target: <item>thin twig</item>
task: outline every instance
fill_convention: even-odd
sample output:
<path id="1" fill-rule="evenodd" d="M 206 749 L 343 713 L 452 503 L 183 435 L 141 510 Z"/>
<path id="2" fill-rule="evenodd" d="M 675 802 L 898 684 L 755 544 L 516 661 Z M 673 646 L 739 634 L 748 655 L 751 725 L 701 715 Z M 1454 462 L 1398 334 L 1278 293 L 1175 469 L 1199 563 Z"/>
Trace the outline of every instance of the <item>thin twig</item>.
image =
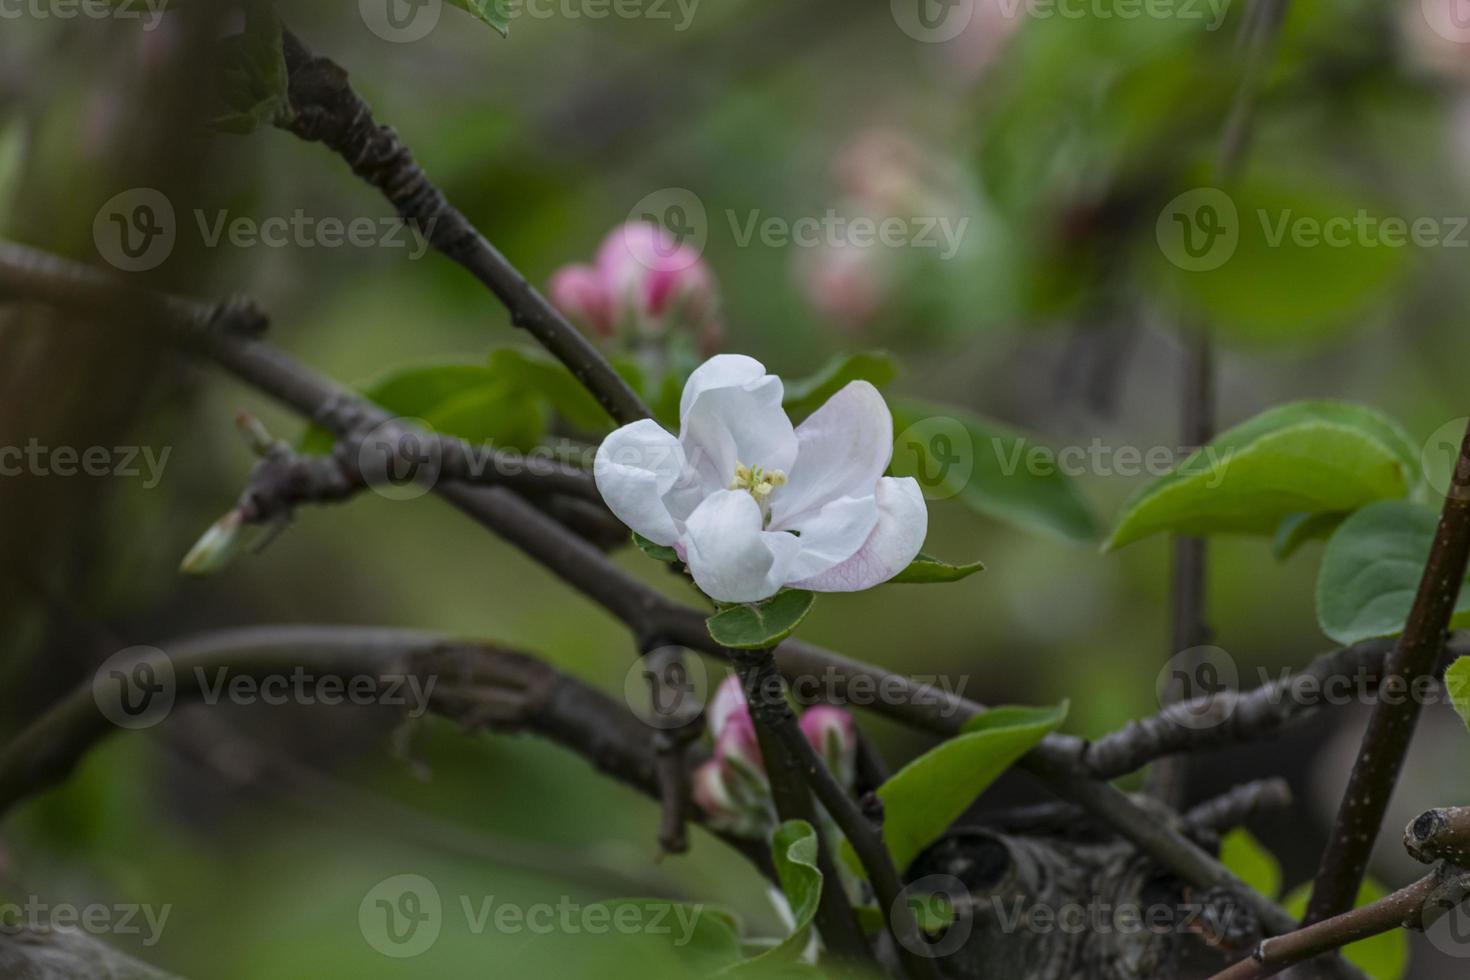
<path id="1" fill-rule="evenodd" d="M 1326 849 L 1322 856 L 1304 923 L 1319 922 L 1352 908 L 1423 706 L 1412 696 L 1381 697 L 1375 704 Z M 1467 430 L 1428 560 L 1405 629 L 1387 660 L 1381 688 L 1407 695 L 1433 676 L 1446 642 L 1446 634 L 1470 559 L 1470 434 Z"/>
<path id="2" fill-rule="evenodd" d="M 644 403 L 583 334 L 565 319 L 445 197 L 426 175 L 393 129 L 376 123 L 368 106 L 349 84 L 347 70 L 326 58 L 317 56 L 289 30 L 284 35 L 285 56 L 289 74 L 290 120 L 283 126 L 304 140 L 321 142 L 344 159 L 356 175 L 381 191 L 409 224 L 420 230 L 436 248 L 470 272 L 504 304 L 515 325 L 526 330 L 571 371 L 617 422 L 626 423 L 651 416 Z"/>

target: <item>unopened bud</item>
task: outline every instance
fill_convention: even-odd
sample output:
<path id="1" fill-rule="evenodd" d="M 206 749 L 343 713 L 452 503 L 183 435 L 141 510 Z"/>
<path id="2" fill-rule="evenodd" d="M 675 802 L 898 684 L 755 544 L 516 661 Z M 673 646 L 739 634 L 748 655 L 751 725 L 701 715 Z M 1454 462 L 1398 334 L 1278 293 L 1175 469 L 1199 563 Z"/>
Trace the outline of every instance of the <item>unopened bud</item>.
<path id="1" fill-rule="evenodd" d="M 229 512 L 217 521 L 201 536 L 181 562 L 180 572 L 191 575 L 209 575 L 224 569 L 238 554 L 242 548 L 243 517 L 238 509 Z"/>
<path id="2" fill-rule="evenodd" d="M 855 780 L 857 743 L 856 727 L 852 717 L 846 710 L 826 705 L 818 705 L 807 710 L 800 719 L 800 727 L 807 740 L 817 751 L 841 783 L 850 788 Z"/>

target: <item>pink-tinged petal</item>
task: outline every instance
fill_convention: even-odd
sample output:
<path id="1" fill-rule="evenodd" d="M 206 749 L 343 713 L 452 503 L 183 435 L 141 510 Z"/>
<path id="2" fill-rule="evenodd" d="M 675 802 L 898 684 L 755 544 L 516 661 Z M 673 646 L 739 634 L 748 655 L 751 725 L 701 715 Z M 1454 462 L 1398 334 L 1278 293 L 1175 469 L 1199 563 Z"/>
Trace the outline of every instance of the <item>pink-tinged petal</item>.
<path id="1" fill-rule="evenodd" d="M 753 720 L 748 711 L 731 714 L 715 743 L 716 757 L 728 765 L 734 765 L 754 773 L 765 774 L 765 768 Z"/>
<path id="2" fill-rule="evenodd" d="M 575 321 L 587 325 L 601 336 L 609 336 L 613 333 L 614 321 L 612 297 L 600 272 L 590 265 L 569 265 L 558 270 L 550 280 L 549 291 L 551 302 L 563 313 Z"/>
<path id="3" fill-rule="evenodd" d="M 851 788 L 855 778 L 857 743 L 856 727 L 852 716 L 846 711 L 831 705 L 818 705 L 807 710 L 800 718 L 800 727 L 809 744 L 818 752 L 843 785 Z"/>
<path id="4" fill-rule="evenodd" d="M 692 799 L 713 820 L 722 821 L 735 820 L 738 816 L 738 810 L 726 784 L 723 767 L 718 759 L 711 758 L 696 768 L 691 779 Z"/>
<path id="5" fill-rule="evenodd" d="M 877 524 L 859 552 L 835 567 L 812 578 L 793 583 L 793 587 L 822 592 L 852 592 L 869 588 L 886 581 L 902 571 L 920 552 L 927 532 L 927 511 L 921 490 L 913 478 L 883 478 L 878 483 L 876 495 L 879 517 Z"/>
<path id="6" fill-rule="evenodd" d="M 730 717 L 739 712 L 749 713 L 739 677 L 731 673 L 719 686 L 706 708 L 706 725 L 713 738 L 718 739 L 723 731 Z"/>
<path id="7" fill-rule="evenodd" d="M 789 570 L 800 549 L 799 539 L 789 533 L 764 531 L 760 507 L 748 492 L 724 490 L 712 494 L 689 516 L 683 540 L 689 569 L 695 582 L 706 595 L 723 602 L 754 602 L 773 596 L 786 582 Z"/>
<path id="8" fill-rule="evenodd" d="M 865 381 L 850 382 L 796 428 L 797 457 L 786 485 L 771 497 L 772 528 L 794 528 L 803 514 L 841 497 L 866 497 L 872 495 L 876 484 L 891 460 L 893 444 L 893 418 L 877 388 Z"/>
<path id="9" fill-rule="evenodd" d="M 615 430 L 601 443 L 594 461 L 594 478 L 599 491 L 611 511 L 631 529 L 657 544 L 671 546 L 680 538 L 681 530 L 662 499 L 679 481 L 685 467 L 684 455 L 678 440 L 652 420 L 640 420 Z"/>
<path id="10" fill-rule="evenodd" d="M 806 512 L 793 524 L 779 529 L 798 531 L 801 550 L 790 572 L 792 579 L 807 579 L 827 571 L 856 554 L 865 544 L 878 522 L 879 512 L 875 496 L 871 495 L 863 497 L 843 497 L 827 503 L 819 510 Z"/>
<path id="11" fill-rule="evenodd" d="M 680 437 L 686 458 L 706 492 L 728 488 L 734 477 L 737 463 L 760 467 L 766 471 L 789 472 L 797 457 L 797 437 L 782 404 L 782 385 L 775 376 L 766 375 L 742 386 L 714 388 L 704 391 L 693 404 L 684 419 Z"/>
<path id="12" fill-rule="evenodd" d="M 735 354 L 721 354 L 711 358 L 697 368 L 687 380 L 681 396 L 680 409 L 681 426 L 688 416 L 691 408 L 701 394 L 712 389 L 743 386 L 759 380 L 767 375 L 763 365 L 751 357 Z"/>

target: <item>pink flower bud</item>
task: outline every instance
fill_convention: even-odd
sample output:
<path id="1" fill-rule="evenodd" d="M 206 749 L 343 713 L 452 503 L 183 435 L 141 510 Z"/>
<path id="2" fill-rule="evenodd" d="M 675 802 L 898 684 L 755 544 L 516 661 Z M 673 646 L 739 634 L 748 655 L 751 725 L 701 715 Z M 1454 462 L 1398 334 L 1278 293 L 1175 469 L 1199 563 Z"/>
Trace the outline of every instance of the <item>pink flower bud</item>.
<path id="1" fill-rule="evenodd" d="M 694 802 L 707 816 L 712 827 L 746 837 L 762 838 L 774 823 L 773 805 L 768 796 L 740 799 L 732 791 L 729 783 L 730 769 L 717 759 L 709 759 L 695 769 L 692 779 L 692 797 Z"/>
<path id="2" fill-rule="evenodd" d="M 851 787 L 855 779 L 857 740 L 856 726 L 852 717 L 847 711 L 833 706 L 821 705 L 808 709 L 800 718 L 800 727 L 807 740 L 823 758 L 836 777 L 844 786 Z"/>
<path id="3" fill-rule="evenodd" d="M 713 275 L 695 248 L 677 240 L 660 225 L 635 220 L 615 229 L 604 241 L 598 252 L 596 263 L 613 304 L 615 323 L 630 322 L 643 336 L 657 336 L 674 327 L 699 327 L 714 315 L 717 299 Z"/>
<path id="4" fill-rule="evenodd" d="M 891 292 L 892 271 L 889 266 L 892 259 L 887 249 L 879 246 L 826 246 L 802 257 L 798 270 L 802 288 L 814 308 L 844 328 L 857 329 L 869 323 L 880 313 Z"/>
<path id="5" fill-rule="evenodd" d="M 611 336 L 614 329 L 614 318 L 611 295 L 599 270 L 591 265 L 576 264 L 562 267 L 552 277 L 549 288 L 551 302 L 564 314 L 578 323 L 588 327 L 601 336 Z"/>
<path id="6" fill-rule="evenodd" d="M 731 673 L 722 681 L 706 709 L 706 723 L 712 737 L 717 740 L 726 727 L 729 718 L 737 712 L 748 712 L 739 677 Z"/>
<path id="7" fill-rule="evenodd" d="M 765 769 L 753 720 L 747 707 L 729 714 L 715 744 L 716 757 L 751 779 L 762 784 L 766 783 Z"/>

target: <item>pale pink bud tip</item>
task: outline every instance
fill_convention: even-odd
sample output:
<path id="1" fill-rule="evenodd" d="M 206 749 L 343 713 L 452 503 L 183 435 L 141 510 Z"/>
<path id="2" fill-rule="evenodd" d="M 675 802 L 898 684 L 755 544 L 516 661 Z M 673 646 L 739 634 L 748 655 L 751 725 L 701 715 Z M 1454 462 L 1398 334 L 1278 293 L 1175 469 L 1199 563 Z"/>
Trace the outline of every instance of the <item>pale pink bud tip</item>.
<path id="1" fill-rule="evenodd" d="M 854 779 L 857 747 L 857 732 L 853 718 L 847 711 L 833 706 L 820 705 L 807 710 L 800 719 L 800 727 L 807 740 L 820 755 L 844 785 L 851 786 Z"/>
<path id="2" fill-rule="evenodd" d="M 706 710 L 706 723 L 712 737 L 718 740 L 732 714 L 747 711 L 746 704 L 739 677 L 731 673 L 718 687 Z"/>
<path id="3" fill-rule="evenodd" d="M 610 336 L 615 328 L 611 296 L 598 269 L 588 265 L 570 265 L 561 268 L 552 277 L 549 287 L 550 300 L 564 314 L 602 336 Z"/>

